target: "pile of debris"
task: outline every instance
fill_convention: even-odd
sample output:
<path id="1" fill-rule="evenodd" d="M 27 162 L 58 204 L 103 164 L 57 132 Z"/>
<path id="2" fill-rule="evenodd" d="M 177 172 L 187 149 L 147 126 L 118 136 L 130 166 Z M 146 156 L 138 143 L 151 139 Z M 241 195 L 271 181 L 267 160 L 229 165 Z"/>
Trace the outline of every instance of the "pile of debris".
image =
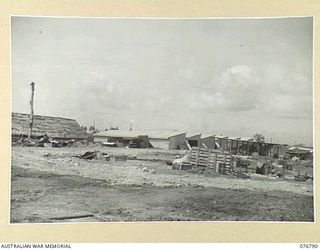
<path id="1" fill-rule="evenodd" d="M 189 159 L 189 155 L 186 155 L 181 158 L 178 157 L 180 156 L 176 156 L 176 157 L 172 162 L 172 169 L 177 170 L 187 170 L 192 168 L 192 167 L 191 163 Z"/>
<path id="2" fill-rule="evenodd" d="M 22 137 L 17 141 L 13 141 L 12 144 L 13 146 L 32 147 L 52 147 L 56 148 L 69 147 L 73 146 L 75 143 L 76 142 L 75 139 L 67 140 L 50 140 L 45 134 L 45 136 L 38 138 L 28 138 Z"/>
<path id="3" fill-rule="evenodd" d="M 112 156 L 107 153 L 101 153 L 98 151 L 86 151 L 88 152 L 83 153 L 85 154 L 79 155 L 74 156 L 76 157 L 87 160 L 93 160 L 91 159 L 101 160 L 110 161 L 111 157 Z"/>
<path id="4" fill-rule="evenodd" d="M 73 157 L 75 157 L 86 160 L 97 160 L 110 161 L 111 159 L 115 161 L 126 161 L 130 159 L 136 159 L 136 156 L 120 155 L 113 155 L 106 152 L 101 152 L 97 150 L 98 151 L 88 151 L 80 155 L 76 155 Z"/>

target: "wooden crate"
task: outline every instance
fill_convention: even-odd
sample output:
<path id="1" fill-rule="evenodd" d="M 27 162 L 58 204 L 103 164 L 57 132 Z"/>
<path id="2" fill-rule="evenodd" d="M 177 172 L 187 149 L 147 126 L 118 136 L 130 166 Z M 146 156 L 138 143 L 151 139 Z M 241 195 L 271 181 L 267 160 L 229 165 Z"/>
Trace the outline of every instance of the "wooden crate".
<path id="1" fill-rule="evenodd" d="M 190 154 L 190 161 L 192 165 L 197 166 L 215 168 L 218 173 L 218 169 L 217 166 L 220 162 L 220 166 L 224 166 L 220 168 L 221 173 L 229 173 L 230 171 L 231 166 L 232 162 L 232 155 L 227 151 L 219 150 L 205 149 L 197 147 L 193 147 Z"/>

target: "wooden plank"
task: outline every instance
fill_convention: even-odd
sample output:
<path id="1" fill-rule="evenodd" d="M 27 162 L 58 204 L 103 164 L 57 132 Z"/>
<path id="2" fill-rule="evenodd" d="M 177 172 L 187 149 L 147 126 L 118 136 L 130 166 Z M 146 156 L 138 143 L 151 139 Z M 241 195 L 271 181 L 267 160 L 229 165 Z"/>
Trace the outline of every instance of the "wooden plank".
<path id="1" fill-rule="evenodd" d="M 200 154 L 203 155 L 209 155 L 209 152 L 208 151 L 206 152 L 199 151 Z"/>
<path id="2" fill-rule="evenodd" d="M 206 155 L 201 155 L 200 153 L 199 157 L 204 158 L 208 158 L 210 156 Z"/>
<path id="3" fill-rule="evenodd" d="M 231 165 L 231 162 L 227 161 L 226 162 L 220 161 L 209 161 L 210 164 L 215 164 L 217 162 L 221 162 L 226 164 Z"/>
<path id="4" fill-rule="evenodd" d="M 209 158 L 214 158 L 215 159 L 217 158 L 222 159 L 226 159 L 224 158 L 228 159 L 232 159 L 232 157 L 225 157 L 220 155 L 216 155 L 213 157 L 210 156 Z"/>
<path id="5" fill-rule="evenodd" d="M 198 151 L 207 153 L 209 151 L 206 149 L 202 149 L 202 148 Z"/>
<path id="6" fill-rule="evenodd" d="M 202 163 L 198 163 L 198 166 L 206 167 L 207 165 L 208 164 Z"/>
<path id="7" fill-rule="evenodd" d="M 225 162 L 226 160 L 222 158 L 219 158 L 215 161 Z"/>
<path id="8" fill-rule="evenodd" d="M 221 159 L 225 160 L 226 159 L 231 160 L 231 157 L 217 156 L 217 159 Z"/>
<path id="9" fill-rule="evenodd" d="M 200 159 L 205 159 L 205 160 L 209 159 L 209 157 L 199 156 Z"/>
<path id="10" fill-rule="evenodd" d="M 201 162 L 198 162 L 198 164 L 201 164 L 208 165 L 208 163 L 203 161 L 199 161 Z"/>
<path id="11" fill-rule="evenodd" d="M 208 162 L 208 159 L 204 158 L 199 158 L 199 162 L 200 161 Z"/>
<path id="12" fill-rule="evenodd" d="M 209 155 L 209 152 L 208 151 L 204 152 L 203 151 L 199 151 L 200 154 L 205 155 Z"/>
<path id="13" fill-rule="evenodd" d="M 199 156 L 199 158 L 204 159 L 208 159 L 210 157 L 206 156 Z"/>
<path id="14" fill-rule="evenodd" d="M 207 151 L 209 150 L 202 147 L 199 147 L 196 149 L 200 149 L 202 151 Z"/>
<path id="15" fill-rule="evenodd" d="M 207 164 L 209 163 L 206 161 L 198 161 L 198 163 Z"/>

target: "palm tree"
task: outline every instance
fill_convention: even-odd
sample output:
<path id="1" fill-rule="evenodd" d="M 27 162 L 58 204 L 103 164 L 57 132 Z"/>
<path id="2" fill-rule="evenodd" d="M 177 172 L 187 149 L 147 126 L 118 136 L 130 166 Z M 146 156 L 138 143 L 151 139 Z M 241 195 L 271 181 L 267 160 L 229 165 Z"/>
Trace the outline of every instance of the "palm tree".
<path id="1" fill-rule="evenodd" d="M 259 154 L 259 156 L 261 152 L 260 151 L 260 147 L 261 143 L 265 142 L 265 137 L 261 134 L 257 133 L 253 136 L 254 142 L 258 143 L 257 144 L 257 151 Z"/>
<path id="2" fill-rule="evenodd" d="M 255 142 L 259 142 L 260 143 L 265 142 L 265 138 L 262 134 L 256 133 L 253 137 L 253 138 Z"/>

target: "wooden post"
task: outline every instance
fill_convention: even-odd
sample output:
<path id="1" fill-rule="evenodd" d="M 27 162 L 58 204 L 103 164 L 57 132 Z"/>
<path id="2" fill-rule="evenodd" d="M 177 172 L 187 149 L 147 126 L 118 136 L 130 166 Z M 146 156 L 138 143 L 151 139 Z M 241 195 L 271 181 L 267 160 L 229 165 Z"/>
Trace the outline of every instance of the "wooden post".
<path id="1" fill-rule="evenodd" d="M 31 110 L 29 124 L 29 129 L 28 138 L 30 139 L 32 135 L 33 123 L 34 119 L 33 114 L 34 114 L 33 105 L 34 94 L 35 86 L 34 88 L 35 84 L 33 81 L 30 85 L 31 85 L 31 98 L 30 102 Z"/>
<path id="2" fill-rule="evenodd" d="M 267 175 L 268 173 L 268 167 L 270 167 L 266 164 L 265 163 L 265 167 L 264 171 L 265 169 L 264 174 Z"/>
<path id="3" fill-rule="evenodd" d="M 218 153 L 216 151 L 214 156 L 215 156 L 214 160 L 215 159 L 214 161 L 216 173 L 218 173 L 218 169 L 219 165 L 218 167 L 217 157 Z"/>
<path id="4" fill-rule="evenodd" d="M 237 169 L 237 160 L 235 157 L 233 160 L 232 171 L 234 172 L 238 172 L 236 171 Z"/>
<path id="5" fill-rule="evenodd" d="M 197 151 L 196 161 L 195 164 L 197 168 L 199 160 L 200 154 L 200 149 L 198 146 Z"/>
<path id="6" fill-rule="evenodd" d="M 224 159 L 224 162 L 223 167 L 224 165 L 223 171 L 224 175 L 226 173 L 227 167 L 226 155 L 225 151 L 223 155 Z"/>

